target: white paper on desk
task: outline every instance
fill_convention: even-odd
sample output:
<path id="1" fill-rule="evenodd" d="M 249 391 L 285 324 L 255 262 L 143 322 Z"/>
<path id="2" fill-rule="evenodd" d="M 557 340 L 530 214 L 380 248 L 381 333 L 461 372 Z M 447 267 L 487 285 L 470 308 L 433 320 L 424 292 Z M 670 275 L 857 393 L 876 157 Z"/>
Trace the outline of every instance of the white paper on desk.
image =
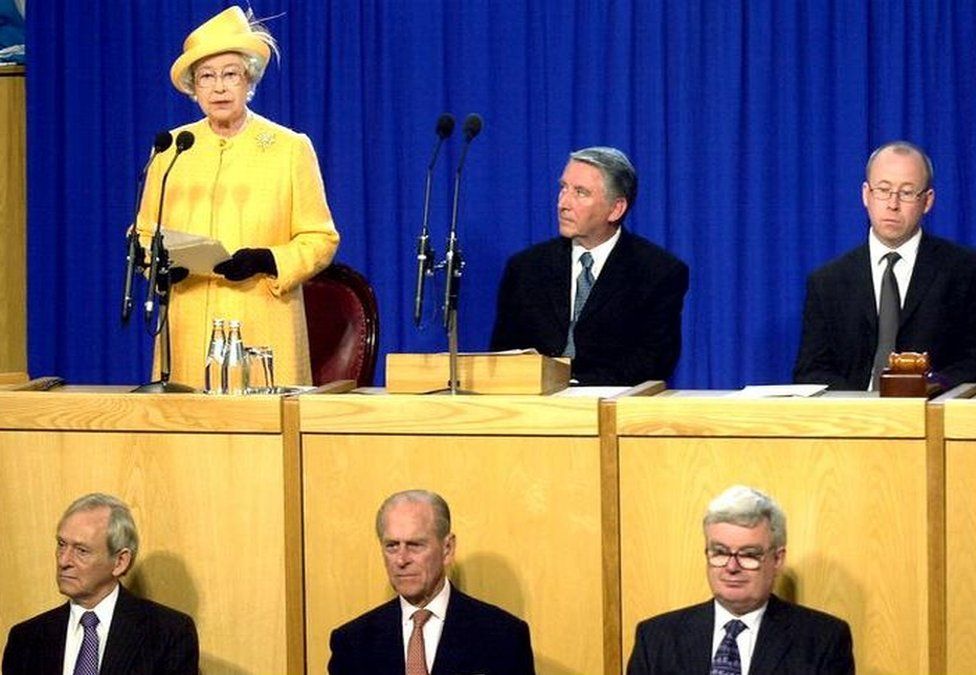
<path id="1" fill-rule="evenodd" d="M 187 268 L 191 274 L 204 275 L 210 274 L 215 265 L 230 258 L 225 248 L 219 241 L 207 237 L 171 230 L 164 229 L 161 230 L 165 247 L 169 254 L 171 266 Z"/>
<path id="2" fill-rule="evenodd" d="M 827 389 L 827 385 L 811 384 L 788 384 L 786 385 L 773 385 L 747 386 L 738 391 L 731 392 L 726 396 L 739 398 L 754 399 L 780 397 L 812 397 Z"/>

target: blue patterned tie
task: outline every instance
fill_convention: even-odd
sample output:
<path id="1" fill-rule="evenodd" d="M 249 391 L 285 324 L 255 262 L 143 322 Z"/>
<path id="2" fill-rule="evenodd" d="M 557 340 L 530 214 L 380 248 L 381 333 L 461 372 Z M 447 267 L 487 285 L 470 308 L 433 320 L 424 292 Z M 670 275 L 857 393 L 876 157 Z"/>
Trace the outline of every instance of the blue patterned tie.
<path id="1" fill-rule="evenodd" d="M 81 617 L 80 622 L 84 629 L 83 639 L 74 670 L 74 675 L 98 675 L 99 667 L 99 640 L 96 628 L 99 622 L 97 615 L 91 611 L 85 611 Z"/>
<path id="2" fill-rule="evenodd" d="M 726 633 L 717 650 L 713 659 L 711 668 L 710 675 L 741 675 L 741 663 L 736 636 L 747 627 L 743 622 L 737 619 L 733 619 L 726 623 L 724 627 Z"/>
<path id="3" fill-rule="evenodd" d="M 575 357 L 574 328 L 595 282 L 592 272 L 593 260 L 592 254 L 587 251 L 582 254 L 579 261 L 583 268 L 577 278 L 577 282 L 572 321 L 569 328 L 567 342 L 563 355 L 571 358 Z"/>

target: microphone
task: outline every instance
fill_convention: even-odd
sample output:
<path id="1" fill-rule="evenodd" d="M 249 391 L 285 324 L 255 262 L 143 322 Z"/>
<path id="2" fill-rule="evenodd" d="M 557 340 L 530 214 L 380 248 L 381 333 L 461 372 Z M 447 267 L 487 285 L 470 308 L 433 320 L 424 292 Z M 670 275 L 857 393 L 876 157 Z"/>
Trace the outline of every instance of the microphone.
<path id="1" fill-rule="evenodd" d="M 123 324 L 127 324 L 133 307 L 132 286 L 136 267 L 142 269 L 144 262 L 135 260 L 138 247 L 138 233 L 136 223 L 144 191 L 146 174 L 158 154 L 168 149 L 173 142 L 173 138 L 169 131 L 161 131 L 155 135 L 153 149 L 149 159 L 143 168 L 138 178 L 133 221 L 131 225 L 127 239 L 127 262 L 121 320 Z"/>
<path id="2" fill-rule="evenodd" d="M 443 141 L 450 137 L 453 132 L 455 124 L 454 117 L 448 113 L 444 113 L 438 118 L 435 130 L 438 138 L 435 143 L 430 161 L 427 166 L 425 184 L 422 226 L 417 245 L 417 271 L 415 287 L 414 310 L 414 323 L 419 327 L 421 320 L 425 277 L 429 274 L 434 258 L 434 254 L 429 244 L 429 209 L 433 170 Z"/>
<path id="3" fill-rule="evenodd" d="M 461 273 L 463 262 L 457 242 L 457 224 L 460 184 L 460 178 L 468 150 L 473 139 L 481 132 L 483 124 L 482 118 L 477 114 L 471 113 L 465 119 L 462 131 L 464 138 L 464 144 L 455 175 L 455 179 L 451 222 L 445 259 L 445 289 L 443 309 L 444 317 L 444 327 L 450 330 L 450 310 L 456 309 Z"/>
<path id="4" fill-rule="evenodd" d="M 161 260 L 165 254 L 162 242 L 161 223 L 166 185 L 169 174 L 181 154 L 193 146 L 195 139 L 191 132 L 184 130 L 177 135 L 175 142 L 176 152 L 162 178 L 159 204 L 155 229 L 151 245 L 151 263 L 148 284 L 147 297 L 144 307 L 145 320 L 147 325 L 151 325 L 156 289 L 156 283 L 160 265 L 165 261 Z"/>

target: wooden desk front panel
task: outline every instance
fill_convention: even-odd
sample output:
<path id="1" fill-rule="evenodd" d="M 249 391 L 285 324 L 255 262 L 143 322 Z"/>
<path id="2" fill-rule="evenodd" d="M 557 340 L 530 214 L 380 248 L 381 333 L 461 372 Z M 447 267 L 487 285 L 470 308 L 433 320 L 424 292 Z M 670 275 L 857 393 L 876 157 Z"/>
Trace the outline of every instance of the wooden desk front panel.
<path id="1" fill-rule="evenodd" d="M 787 568 L 775 590 L 787 598 L 847 619 L 852 628 L 859 673 L 929 672 L 929 573 L 927 527 L 927 463 L 923 401 L 897 402 L 887 408 L 878 401 L 812 401 L 814 413 L 798 402 L 743 402 L 742 414 L 736 414 L 736 402 L 704 399 L 674 399 L 658 401 L 619 401 L 620 467 L 623 655 L 629 659 L 638 620 L 710 598 L 705 573 L 701 520 L 709 500 L 732 484 L 743 483 L 765 490 L 778 500 L 788 518 Z M 906 436 L 899 439 L 868 437 L 874 435 Z M 816 437 L 833 430 L 836 438 Z"/>
<path id="2" fill-rule="evenodd" d="M 463 591 L 502 607 L 530 624 L 537 671 L 542 675 L 603 672 L 599 439 L 592 437 L 362 435 L 358 434 L 303 434 L 307 641 L 309 672 L 324 672 L 329 657 L 328 642 L 331 630 L 394 596 L 387 580 L 374 527 L 375 512 L 384 498 L 396 491 L 420 487 L 441 493 L 451 507 L 458 548 L 452 579 Z"/>
<path id="3" fill-rule="evenodd" d="M 41 430 L 0 432 L 0 519 L 4 540 L 0 552 L 0 639 L 5 640 L 9 626 L 63 602 L 55 583 L 54 541 L 57 521 L 72 499 L 94 490 L 115 494 L 131 506 L 142 542 L 135 566 L 123 583 L 140 594 L 191 614 L 199 632 L 203 673 L 286 673 L 285 630 L 283 471 L 280 434 L 196 434 Z"/>
<path id="4" fill-rule="evenodd" d="M 976 663 L 976 585 L 976 400 L 948 401 L 945 406 L 946 468 L 946 554 L 947 636 L 947 673 L 958 673 L 971 671 Z"/>

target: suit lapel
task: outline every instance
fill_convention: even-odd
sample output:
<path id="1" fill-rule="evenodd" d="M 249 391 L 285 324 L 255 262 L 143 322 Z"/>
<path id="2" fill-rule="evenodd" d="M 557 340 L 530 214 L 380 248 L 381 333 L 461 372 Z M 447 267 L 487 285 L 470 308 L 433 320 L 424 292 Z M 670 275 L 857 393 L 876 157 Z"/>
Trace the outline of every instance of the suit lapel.
<path id="1" fill-rule="evenodd" d="M 678 651 L 678 658 L 682 659 L 681 668 L 682 672 L 691 674 L 698 673 L 709 673 L 711 666 L 711 656 L 714 622 L 714 600 L 695 606 L 689 615 L 683 631 L 678 638 L 679 647 Z"/>
<path id="2" fill-rule="evenodd" d="M 791 626 L 792 622 L 790 606 L 772 594 L 762 619 L 753 654 L 750 670 L 751 674 L 773 673 L 778 671 L 778 665 L 789 648 L 792 633 Z"/>
<path id="3" fill-rule="evenodd" d="M 572 263 L 571 242 L 567 239 L 559 239 L 549 252 L 544 262 L 547 268 L 541 278 L 554 280 L 555 283 L 542 284 L 555 318 L 555 325 L 559 327 L 559 332 L 568 332 L 570 317 L 570 297 L 572 273 Z"/>
<path id="4" fill-rule="evenodd" d="M 872 269 L 873 264 L 868 245 L 866 243 L 856 251 L 851 264 L 853 265 L 850 276 L 854 280 L 850 291 L 853 296 L 852 301 L 856 313 L 862 316 L 871 332 L 872 340 L 876 340 L 878 312 L 875 296 Z"/>
<path id="5" fill-rule="evenodd" d="M 402 627 L 402 614 L 398 597 L 394 597 L 391 601 L 386 604 L 369 633 L 373 636 L 371 653 L 367 658 L 376 672 L 394 672 L 401 673 L 405 671 L 404 645 Z"/>
<path id="6" fill-rule="evenodd" d="M 118 598 L 111 622 L 100 673 L 127 672 L 134 670 L 134 663 L 139 654 L 140 647 L 144 637 L 144 623 L 139 616 L 139 600 L 120 584 Z"/>
<path id="7" fill-rule="evenodd" d="M 928 237 L 923 234 L 920 243 L 916 260 L 914 265 L 905 300 L 900 317 L 900 326 L 904 325 L 919 306 L 927 290 L 933 287 L 936 278 L 941 271 L 936 244 Z"/>
<path id="8" fill-rule="evenodd" d="M 432 675 L 443 675 L 457 672 L 464 652 L 466 636 L 470 637 L 470 633 L 465 626 L 468 618 L 466 596 L 458 590 L 456 586 L 452 586 L 450 590 L 450 596 L 443 629 L 437 648 Z"/>
<path id="9" fill-rule="evenodd" d="M 580 316 L 580 322 L 597 312 L 622 288 L 627 287 L 628 282 L 626 270 L 632 269 L 628 261 L 631 250 L 630 234 L 625 230 L 621 230 L 619 239 L 611 251 L 594 285 Z"/>
<path id="10" fill-rule="evenodd" d="M 69 603 L 65 603 L 54 613 L 42 628 L 43 635 L 41 643 L 50 647 L 43 650 L 40 664 L 40 672 L 62 673 L 65 656 L 65 647 L 68 621 L 70 612 Z M 72 659 L 77 657 L 73 654 Z"/>

